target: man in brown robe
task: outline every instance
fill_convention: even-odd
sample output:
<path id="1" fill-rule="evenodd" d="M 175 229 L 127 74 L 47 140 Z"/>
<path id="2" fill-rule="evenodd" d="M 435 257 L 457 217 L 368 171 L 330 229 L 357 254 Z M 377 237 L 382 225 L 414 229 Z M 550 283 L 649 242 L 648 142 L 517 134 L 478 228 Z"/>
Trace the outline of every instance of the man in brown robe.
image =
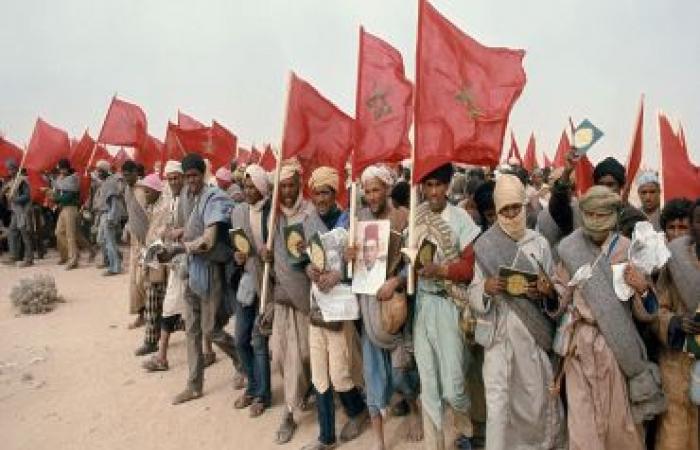
<path id="1" fill-rule="evenodd" d="M 129 235 L 130 248 L 129 267 L 129 313 L 138 315 L 135 321 L 128 327 L 132 329 L 145 325 L 145 299 L 146 293 L 143 283 L 143 279 L 139 264 L 139 256 L 145 241 L 148 223 L 144 208 L 146 204 L 144 191 L 135 187 L 138 177 L 138 167 L 133 161 L 129 160 L 122 165 L 122 174 L 125 184 L 124 198 L 128 217 L 127 228 Z"/>

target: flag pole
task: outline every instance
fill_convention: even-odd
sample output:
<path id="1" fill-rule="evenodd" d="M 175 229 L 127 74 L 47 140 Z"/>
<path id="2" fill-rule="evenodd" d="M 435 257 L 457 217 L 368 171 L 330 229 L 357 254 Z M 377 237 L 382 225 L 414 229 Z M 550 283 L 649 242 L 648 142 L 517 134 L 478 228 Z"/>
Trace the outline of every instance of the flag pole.
<path id="1" fill-rule="evenodd" d="M 665 180 L 663 169 L 664 154 L 661 141 L 661 134 L 660 119 L 663 114 L 662 110 L 658 109 L 656 114 L 657 130 L 657 146 L 659 154 L 659 175 L 660 185 L 662 193 L 661 198 L 661 209 L 665 204 L 665 192 L 666 192 L 664 184 Z M 667 115 L 666 117 L 667 121 L 668 119 Z"/>
<path id="2" fill-rule="evenodd" d="M 355 142 L 351 159 L 351 169 L 350 176 L 351 178 L 349 223 L 348 244 L 350 247 L 354 247 L 356 242 L 355 237 L 357 222 L 356 214 L 357 204 L 357 185 L 355 151 L 359 143 L 357 139 L 358 133 L 357 131 L 360 108 L 360 89 L 361 67 L 363 48 L 363 41 L 364 27 L 360 26 L 359 34 L 357 72 L 356 85 L 355 120 L 354 124 L 355 130 L 354 136 Z M 353 260 L 347 261 L 347 271 L 348 277 L 352 278 L 353 272 Z"/>
<path id="3" fill-rule="evenodd" d="M 632 126 L 632 131 L 631 135 L 632 137 L 630 151 L 627 158 L 626 169 L 629 169 L 634 148 L 634 144 L 636 139 L 637 121 L 636 119 Z M 629 198 L 634 180 L 630 178 L 630 174 L 626 172 L 627 179 L 623 191 L 623 201 L 627 202 Z M 644 100 L 644 94 L 642 93 L 638 110 L 637 111 L 637 119 L 639 118 L 639 115 L 642 111 Z M 643 137 L 640 143 L 643 151 Z M 640 159 L 640 168 L 641 166 L 641 157 Z M 642 131 L 643 129 L 643 123 L 642 125 Z"/>
<path id="4" fill-rule="evenodd" d="M 268 252 L 273 251 L 275 231 L 277 220 L 279 196 L 279 184 L 282 164 L 283 150 L 289 105 L 289 101 L 292 75 L 290 71 L 285 94 L 283 124 L 282 136 L 279 155 L 278 155 L 274 174 L 270 216 L 268 220 L 268 233 L 266 247 Z M 263 314 L 269 293 L 269 285 L 268 280 L 270 276 L 271 264 L 265 261 L 263 273 L 260 301 L 260 313 Z"/>
<path id="5" fill-rule="evenodd" d="M 9 192 L 9 198 L 13 197 L 18 185 L 21 174 L 24 167 L 29 148 L 25 143 L 23 155 L 16 175 L 13 181 L 12 187 Z"/>

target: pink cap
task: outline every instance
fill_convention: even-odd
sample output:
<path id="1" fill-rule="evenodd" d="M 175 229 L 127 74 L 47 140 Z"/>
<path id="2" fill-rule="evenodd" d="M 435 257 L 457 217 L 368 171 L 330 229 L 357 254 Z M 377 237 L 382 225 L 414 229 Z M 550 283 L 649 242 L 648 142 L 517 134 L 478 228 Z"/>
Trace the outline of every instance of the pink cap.
<path id="1" fill-rule="evenodd" d="M 221 167 L 216 171 L 215 176 L 215 178 L 225 182 L 231 182 L 232 180 L 232 174 L 230 170 L 225 167 Z"/>

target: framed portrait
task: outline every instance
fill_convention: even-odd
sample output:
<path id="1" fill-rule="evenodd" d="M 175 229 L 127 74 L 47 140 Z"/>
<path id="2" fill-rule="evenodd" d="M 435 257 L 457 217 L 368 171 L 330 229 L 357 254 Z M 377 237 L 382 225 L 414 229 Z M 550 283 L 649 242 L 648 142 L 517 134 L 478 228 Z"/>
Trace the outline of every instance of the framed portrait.
<path id="1" fill-rule="evenodd" d="M 374 295 L 386 280 L 388 251 L 390 235 L 390 224 L 388 220 L 378 221 L 361 221 L 357 223 L 355 242 L 358 249 L 357 255 L 355 260 L 352 287 L 353 293 Z"/>

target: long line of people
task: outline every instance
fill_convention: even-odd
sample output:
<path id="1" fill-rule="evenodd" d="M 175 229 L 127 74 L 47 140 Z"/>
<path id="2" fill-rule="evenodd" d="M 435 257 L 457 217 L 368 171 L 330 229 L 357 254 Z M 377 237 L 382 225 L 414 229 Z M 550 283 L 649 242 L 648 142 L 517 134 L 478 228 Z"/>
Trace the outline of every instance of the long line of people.
<path id="1" fill-rule="evenodd" d="M 411 267 L 404 252 L 409 218 L 406 175 L 384 165 L 371 165 L 361 174 L 357 221 L 387 220 L 391 230 L 385 280 L 375 294 L 352 294 L 349 265 L 363 265 L 362 250 L 349 233 L 352 218 L 337 202 L 341 176 L 331 167 L 319 167 L 306 177 L 296 160 L 283 161 L 278 182 L 279 205 L 272 205 L 271 175 L 257 165 L 220 169 L 209 183 L 207 162 L 195 153 L 164 165 L 163 175 L 139 176 L 138 165 L 128 160 L 115 175 L 100 161 L 88 203 L 107 276 L 122 273 L 121 251 L 118 245 L 123 216 L 130 241 L 129 311 L 137 317 L 132 326 L 145 325 L 143 343 L 136 351 L 147 371 L 167 371 L 170 334 L 185 329 L 189 370 L 185 389 L 173 398 L 177 405 L 203 396 L 205 367 L 215 362 L 214 344 L 232 360 L 234 387 L 242 392 L 233 405 L 257 418 L 272 405 L 271 373 L 280 373 L 284 405 L 274 440 L 279 445 L 293 440 L 299 417 L 315 406 L 320 434 L 305 450 L 326 449 L 358 437 L 369 423 L 374 448 L 385 449 L 384 425 L 390 413 L 405 416 L 406 441 L 423 440 L 427 449 L 446 448 L 450 419 L 458 448 L 515 449 L 698 449 L 700 388 L 698 364 L 700 320 L 700 200 L 672 199 L 661 209 L 659 177 L 646 171 L 636 179 L 641 210 L 627 203 L 625 167 L 611 157 L 595 166 L 593 188 L 577 196 L 572 174 L 576 163 L 572 152 L 564 168 L 529 173 L 516 165 L 501 168 L 496 175 L 477 168 L 467 172 L 446 163 L 419 180 L 421 200 L 414 214 L 417 242 L 434 246 L 432 258 L 420 262 L 414 296 L 407 293 Z M 60 259 L 67 269 L 77 267 L 80 247 L 92 248 L 75 229 L 79 219 L 78 186 L 63 162 L 49 196 L 61 207 L 56 229 Z M 666 237 L 671 257 L 662 268 L 648 275 L 630 262 L 631 235 L 637 223 L 647 221 Z M 21 178 L 14 192 L 3 191 L 12 210 L 11 240 L 14 260 L 24 248 L 24 265 L 31 265 L 32 243 L 26 231 L 27 181 Z M 357 304 L 359 318 L 327 321 L 326 302 Z M 310 236 L 330 236 L 321 268 L 310 255 Z M 306 238 L 294 243 L 302 260 L 290 259 L 285 230 L 299 224 Z M 334 397 L 338 397 L 347 421 L 336 436 Z M 614 270 L 628 262 L 621 274 L 630 294 L 621 299 Z M 236 243 L 231 230 L 241 233 L 247 244 Z M 264 280 L 265 264 L 272 269 Z"/>

